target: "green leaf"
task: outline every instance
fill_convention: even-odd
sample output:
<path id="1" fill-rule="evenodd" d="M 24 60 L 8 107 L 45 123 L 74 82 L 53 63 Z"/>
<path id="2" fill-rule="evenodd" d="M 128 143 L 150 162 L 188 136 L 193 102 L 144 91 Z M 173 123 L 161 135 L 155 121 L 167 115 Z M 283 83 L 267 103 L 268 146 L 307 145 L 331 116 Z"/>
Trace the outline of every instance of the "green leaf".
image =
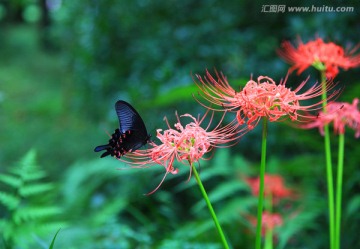
<path id="1" fill-rule="evenodd" d="M 28 167 L 35 164 L 36 158 L 36 154 L 35 150 L 30 150 L 20 161 L 20 165 L 23 166 Z"/>
<path id="2" fill-rule="evenodd" d="M 154 99 L 154 100 L 151 104 L 155 106 L 168 106 L 173 104 L 185 101 L 190 101 L 193 99 L 192 94 L 197 94 L 198 89 L 196 85 L 195 84 L 191 84 L 191 85 L 184 86 L 171 88 L 170 90 L 162 93 Z"/>
<path id="3" fill-rule="evenodd" d="M 0 203 L 2 203 L 7 209 L 12 210 L 14 209 L 19 205 L 20 201 L 20 200 L 17 196 L 3 192 L 0 192 Z"/>
<path id="4" fill-rule="evenodd" d="M 243 182 L 239 181 L 230 181 L 219 185 L 214 191 L 213 189 L 209 195 L 209 199 L 210 199 L 212 204 L 213 204 L 222 200 L 230 197 L 234 197 L 237 192 L 242 190 L 246 190 L 247 189 L 247 185 Z M 206 204 L 204 200 L 200 200 L 193 208 L 193 213 L 200 212 L 200 211 L 205 208 Z"/>
<path id="5" fill-rule="evenodd" d="M 360 210 L 360 195 L 357 195 L 353 197 L 349 202 L 346 209 L 346 214 L 349 218 L 350 217 L 356 213 L 358 213 Z"/>
<path id="6" fill-rule="evenodd" d="M 53 249 L 54 244 L 57 236 L 61 229 L 61 227 L 55 234 L 49 247 L 49 249 Z"/>
<path id="7" fill-rule="evenodd" d="M 21 180 L 16 177 L 11 175 L 1 174 L 0 175 L 0 181 L 1 181 L 6 184 L 14 188 L 18 188 L 20 186 L 21 182 Z"/>
<path id="8" fill-rule="evenodd" d="M 279 228 L 279 232 L 278 236 L 279 240 L 279 244 L 278 248 L 282 249 L 285 248 L 287 243 L 290 239 L 290 238 L 306 228 L 312 228 L 315 226 L 314 219 L 320 214 L 322 210 L 315 207 L 314 209 L 308 212 L 300 213 L 293 217 L 289 217 L 289 218 L 282 227 Z"/>
<path id="9" fill-rule="evenodd" d="M 27 197 L 44 193 L 50 191 L 48 190 L 52 190 L 54 188 L 54 184 L 52 183 L 43 183 L 41 184 L 38 183 L 34 184 L 29 184 L 25 186 L 20 189 L 20 195 L 24 197 Z"/>
<path id="10" fill-rule="evenodd" d="M 61 209 L 59 207 L 51 206 L 46 206 L 36 207 L 30 206 L 32 207 L 23 207 L 20 209 L 16 210 L 16 211 L 13 216 L 13 219 L 16 224 L 21 224 L 21 222 L 29 221 L 32 220 L 36 220 L 57 215 L 61 213 Z"/>
<path id="11" fill-rule="evenodd" d="M 19 176 L 22 181 L 27 181 L 27 182 L 41 179 L 45 177 L 46 175 L 46 173 L 34 165 L 33 165 L 30 167 L 28 167 L 23 165 L 20 167 L 16 167 L 10 170 L 10 172 L 18 176 Z"/>
<path id="12" fill-rule="evenodd" d="M 45 177 L 46 177 L 46 173 L 44 171 L 40 170 L 36 167 L 32 167 L 31 169 L 30 167 L 26 174 L 23 175 L 22 178 L 25 181 L 30 181 L 39 180 Z"/>

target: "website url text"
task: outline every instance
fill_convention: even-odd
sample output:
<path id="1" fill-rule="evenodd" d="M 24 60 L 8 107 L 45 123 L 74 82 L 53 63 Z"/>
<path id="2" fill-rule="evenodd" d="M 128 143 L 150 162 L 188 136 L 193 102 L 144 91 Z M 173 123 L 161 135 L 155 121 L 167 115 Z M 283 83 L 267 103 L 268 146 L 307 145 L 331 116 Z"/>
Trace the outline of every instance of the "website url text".
<path id="1" fill-rule="evenodd" d="M 262 5 L 261 12 L 270 13 L 275 13 L 296 12 L 312 12 L 316 13 L 325 12 L 354 12 L 354 7 L 350 6 L 347 6 L 337 7 L 322 5 L 324 6 L 316 6 L 312 5 L 311 7 L 307 6 L 308 7 L 300 6 L 302 7 L 296 6 L 276 5 Z"/>

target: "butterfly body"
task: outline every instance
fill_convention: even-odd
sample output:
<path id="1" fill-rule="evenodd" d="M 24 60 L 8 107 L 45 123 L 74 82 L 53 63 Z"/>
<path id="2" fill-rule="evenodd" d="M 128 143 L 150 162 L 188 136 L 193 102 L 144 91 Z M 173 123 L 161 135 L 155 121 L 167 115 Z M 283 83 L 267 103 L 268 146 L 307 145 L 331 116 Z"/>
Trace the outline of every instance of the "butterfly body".
<path id="1" fill-rule="evenodd" d="M 115 108 L 119 121 L 119 128 L 115 130 L 108 142 L 108 144 L 104 145 L 97 146 L 94 150 L 96 152 L 106 150 L 101 156 L 101 158 L 110 155 L 117 158 L 120 158 L 128 152 L 134 151 L 138 149 L 150 141 L 150 134 L 147 133 L 146 127 L 141 117 L 135 109 L 128 103 L 124 101 L 120 100 L 115 103 Z"/>

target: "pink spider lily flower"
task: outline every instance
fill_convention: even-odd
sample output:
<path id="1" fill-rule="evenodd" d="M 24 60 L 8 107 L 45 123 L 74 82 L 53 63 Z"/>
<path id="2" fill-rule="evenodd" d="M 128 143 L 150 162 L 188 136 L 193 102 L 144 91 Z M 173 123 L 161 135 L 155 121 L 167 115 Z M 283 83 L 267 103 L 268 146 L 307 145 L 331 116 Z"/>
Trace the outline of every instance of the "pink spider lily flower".
<path id="1" fill-rule="evenodd" d="M 316 102 L 315 104 L 301 105 L 301 102 L 321 96 L 323 91 L 320 84 L 315 84 L 304 91 L 303 89 L 306 84 L 308 79 L 304 81 L 294 90 L 285 87 L 286 79 L 278 84 L 272 79 L 266 76 L 259 76 L 257 81 L 252 80 L 248 81 L 244 88 L 238 92 L 231 87 L 224 75 L 216 73 L 217 79 L 213 78 L 207 70 L 204 79 L 197 74 L 197 77 L 201 83 L 197 83 L 200 90 L 199 95 L 209 103 L 209 106 L 198 101 L 198 102 L 209 109 L 218 110 L 211 105 L 220 106 L 222 110 L 233 111 L 237 113 L 236 116 L 240 125 L 246 122 L 249 129 L 253 129 L 258 123 L 262 117 L 267 117 L 270 122 L 279 121 L 288 117 L 293 121 L 305 121 L 310 117 L 306 114 L 308 111 L 319 110 L 323 101 Z M 337 90 L 328 96 L 328 100 L 332 99 L 340 92 Z M 331 80 L 327 85 L 327 90 L 333 90 L 334 84 Z"/>
<path id="2" fill-rule="evenodd" d="M 311 66 L 313 66 L 321 70 L 326 70 L 326 78 L 335 78 L 339 71 L 339 68 L 346 70 L 360 66 L 360 54 L 354 55 L 354 54 L 358 47 L 356 47 L 347 54 L 342 47 L 332 42 L 326 43 L 320 38 L 317 38 L 316 40 L 308 42 L 304 44 L 300 39 L 297 49 L 288 41 L 282 42 L 282 48 L 277 51 L 278 53 L 284 60 L 293 65 L 289 71 L 298 70 L 298 74 L 302 73 L 306 69 Z"/>
<path id="3" fill-rule="evenodd" d="M 270 213 L 266 211 L 263 213 L 262 220 L 263 227 L 264 229 L 263 234 L 265 234 L 265 231 L 268 230 L 272 230 L 277 227 L 281 226 L 283 224 L 283 220 L 280 214 L 276 213 Z"/>
<path id="4" fill-rule="evenodd" d="M 313 128 L 318 127 L 321 134 L 324 135 L 324 126 L 332 123 L 333 125 L 335 134 L 345 134 L 345 127 L 347 126 L 350 128 L 355 130 L 355 136 L 356 138 L 360 137 L 360 112 L 358 108 L 359 100 L 358 98 L 355 98 L 352 103 L 352 104 L 344 102 L 333 102 L 328 104 L 326 112 L 320 112 L 316 119 L 314 116 L 314 121 L 299 127 L 306 128 Z"/>
<path id="5" fill-rule="evenodd" d="M 281 199 L 288 198 L 292 198 L 295 196 L 292 190 L 288 188 L 285 186 L 283 178 L 279 175 L 272 175 L 266 174 L 264 179 L 265 183 L 264 195 L 266 199 L 266 197 L 270 197 L 273 199 L 273 203 L 278 203 Z M 254 196 L 258 196 L 259 192 L 259 177 L 255 178 L 247 178 L 246 181 L 250 187 L 251 191 Z"/>
<path id="6" fill-rule="evenodd" d="M 267 211 L 264 211 L 262 215 L 262 235 L 265 236 L 267 230 L 273 230 L 277 227 L 279 227 L 283 225 L 283 220 L 282 216 L 278 213 L 271 213 Z M 257 223 L 257 219 L 255 217 L 251 216 L 247 218 L 248 219 L 252 225 L 256 227 Z"/>
<path id="7" fill-rule="evenodd" d="M 221 126 L 225 113 L 215 128 L 210 129 L 214 114 L 213 111 L 210 120 L 206 128 L 202 128 L 201 125 L 206 117 L 206 113 L 201 119 L 197 119 L 189 114 L 182 115 L 179 117 L 176 113 L 177 121 L 173 129 L 169 124 L 166 118 L 165 118 L 168 128 L 167 130 L 158 129 L 156 137 L 160 140 L 160 144 L 158 145 L 153 142 L 150 143 L 150 148 L 131 152 L 125 155 L 125 158 L 130 159 L 129 161 L 122 158 L 118 160 L 124 161 L 134 167 L 147 167 L 154 164 L 162 165 L 165 168 L 166 172 L 160 184 L 152 191 L 148 194 L 154 193 L 161 185 L 168 173 L 177 174 L 179 169 L 174 167 L 174 162 L 175 160 L 182 163 L 191 165 L 197 162 L 201 159 L 205 159 L 205 154 L 211 151 L 215 147 L 221 147 L 232 146 L 226 144 L 231 142 L 236 143 L 239 138 L 243 135 L 246 129 L 240 129 L 238 123 L 233 120 L 232 122 L 224 126 Z M 192 121 L 185 126 L 181 123 L 180 118 L 187 118 Z M 191 166 L 190 168 L 189 180 L 191 176 Z"/>

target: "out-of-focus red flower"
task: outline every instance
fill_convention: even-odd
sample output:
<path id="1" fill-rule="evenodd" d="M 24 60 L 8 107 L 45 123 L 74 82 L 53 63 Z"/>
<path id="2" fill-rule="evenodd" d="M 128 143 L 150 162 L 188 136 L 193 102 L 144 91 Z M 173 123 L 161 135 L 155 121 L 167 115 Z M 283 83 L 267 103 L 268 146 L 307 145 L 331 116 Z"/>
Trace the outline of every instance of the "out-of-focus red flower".
<path id="1" fill-rule="evenodd" d="M 149 165 L 158 164 L 166 168 L 166 172 L 163 179 L 155 190 L 150 193 L 154 193 L 160 186 L 168 173 L 174 174 L 178 173 L 178 169 L 174 167 L 174 161 L 176 160 L 185 164 L 190 164 L 197 162 L 201 159 L 205 159 L 204 155 L 215 147 L 220 147 L 227 143 L 237 141 L 239 137 L 241 137 L 245 131 L 245 129 L 239 129 L 239 124 L 235 121 L 221 127 L 221 123 L 225 115 L 223 115 L 218 125 L 210 130 L 210 128 L 213 118 L 214 113 L 213 111 L 210 120 L 206 128 L 202 128 L 201 125 L 204 120 L 206 115 L 205 114 L 201 120 L 195 118 L 188 113 L 179 117 L 176 113 L 176 116 L 178 121 L 172 129 L 165 117 L 165 119 L 169 129 L 164 130 L 160 129 L 157 130 L 157 137 L 160 141 L 159 146 L 153 142 L 149 143 L 149 148 L 128 153 L 119 160 L 124 161 L 134 167 L 149 167 Z M 183 126 L 180 121 L 180 118 L 188 118 L 192 121 L 184 126 Z M 191 168 L 189 177 L 191 176 Z"/>
<path id="2" fill-rule="evenodd" d="M 278 49 L 278 54 L 285 60 L 289 63 L 294 65 L 290 69 L 290 71 L 297 70 L 299 74 L 309 67 L 313 66 L 320 70 L 325 70 L 327 78 L 335 78 L 339 71 L 339 68 L 346 70 L 360 66 L 360 54 L 354 55 L 357 48 L 354 49 L 347 54 L 342 47 L 337 45 L 333 42 L 325 43 L 321 38 L 317 38 L 316 40 L 308 42 L 304 44 L 300 39 L 297 49 L 288 41 L 282 42 L 282 49 Z"/>
<path id="3" fill-rule="evenodd" d="M 262 220 L 262 224 L 265 229 L 270 230 L 274 229 L 274 228 L 282 225 L 283 224 L 283 220 L 280 214 L 276 213 L 270 213 L 266 211 L 263 213 Z"/>
<path id="4" fill-rule="evenodd" d="M 334 128 L 334 132 L 337 134 L 344 134 L 346 125 L 350 128 L 355 130 L 355 136 L 356 138 L 360 137 L 360 112 L 358 108 L 359 99 L 355 98 L 352 103 L 352 104 L 344 102 L 332 102 L 328 104 L 326 108 L 326 112 L 321 111 L 317 117 L 314 117 L 314 121 L 307 124 L 302 125 L 299 127 L 306 128 L 313 128 L 318 127 L 322 135 L 324 135 L 324 126 L 332 123 Z"/>
<path id="5" fill-rule="evenodd" d="M 290 198 L 294 196 L 292 191 L 289 188 L 285 187 L 284 181 L 282 177 L 278 175 L 272 175 L 266 174 L 264 180 L 265 186 L 264 190 L 264 194 L 265 198 L 267 197 L 271 197 L 274 203 L 276 203 L 281 199 L 286 198 Z M 257 178 L 247 178 L 246 181 L 249 185 L 254 196 L 258 196 L 259 194 L 259 181 L 260 181 L 259 177 L 255 177 Z"/>
<path id="6" fill-rule="evenodd" d="M 303 89 L 307 81 L 303 81 L 296 89 L 292 90 L 285 86 L 286 80 L 282 81 L 277 85 L 272 78 L 265 76 L 258 77 L 257 81 L 252 80 L 248 81 L 246 85 L 242 90 L 238 92 L 231 87 L 224 76 L 217 74 L 217 80 L 207 71 L 204 79 L 197 74 L 200 83 L 196 83 L 200 89 L 199 95 L 209 103 L 209 105 L 199 102 L 210 109 L 219 110 L 233 111 L 237 113 L 237 119 L 240 125 L 246 122 L 249 129 L 254 128 L 258 123 L 262 117 L 266 117 L 273 122 L 283 118 L 289 117 L 293 121 L 300 121 L 298 117 L 302 117 L 302 121 L 307 119 L 309 111 L 318 110 L 322 108 L 322 101 L 318 101 L 313 104 L 307 105 L 303 105 L 301 102 L 321 96 L 323 92 L 321 84 L 315 84 L 307 89 L 300 93 Z M 339 92 L 335 91 L 328 96 L 328 100 L 334 98 Z M 327 90 L 331 90 L 334 85 L 331 80 L 327 85 Z M 214 105 L 219 107 L 213 107 Z"/>
<path id="7" fill-rule="evenodd" d="M 283 223 L 283 219 L 281 215 L 277 213 L 271 213 L 267 211 L 264 211 L 262 215 L 262 235 L 265 236 L 266 231 L 275 229 L 276 227 L 280 227 Z M 258 218 L 251 216 L 248 218 L 251 224 L 256 227 L 257 223 L 257 219 Z"/>

